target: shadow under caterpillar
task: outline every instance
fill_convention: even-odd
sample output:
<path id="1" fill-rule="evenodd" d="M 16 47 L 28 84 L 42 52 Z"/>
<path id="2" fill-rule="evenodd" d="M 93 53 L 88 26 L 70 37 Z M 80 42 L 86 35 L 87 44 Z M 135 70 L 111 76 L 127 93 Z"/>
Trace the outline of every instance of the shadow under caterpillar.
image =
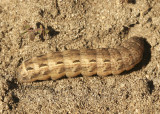
<path id="1" fill-rule="evenodd" d="M 57 52 L 49 53 L 45 55 L 41 55 L 36 57 L 34 57 L 24 62 L 19 66 L 18 71 L 18 81 L 21 82 L 32 82 L 38 80 L 46 80 L 50 78 L 54 80 L 58 79 L 66 75 L 68 77 L 74 77 L 80 74 L 84 76 L 91 76 L 95 74 L 99 75 L 100 76 L 106 76 L 110 74 L 119 74 L 126 70 L 127 71 L 131 69 L 142 60 L 143 56 L 144 48 L 144 43 L 143 38 L 137 37 L 135 36 L 125 41 L 120 45 L 122 46 L 117 46 L 116 48 L 112 48 L 92 49 L 70 50 L 68 50 L 61 52 Z"/>

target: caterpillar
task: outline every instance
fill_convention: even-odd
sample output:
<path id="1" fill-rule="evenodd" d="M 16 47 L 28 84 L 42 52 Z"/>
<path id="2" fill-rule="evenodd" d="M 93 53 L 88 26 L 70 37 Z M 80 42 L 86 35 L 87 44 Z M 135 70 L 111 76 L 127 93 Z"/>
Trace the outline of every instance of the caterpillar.
<path id="1" fill-rule="evenodd" d="M 119 74 L 123 72 L 123 71 L 127 71 L 131 69 L 142 60 L 143 56 L 144 48 L 144 43 L 143 38 L 134 36 L 129 39 L 124 41 L 121 45 L 114 48 L 91 49 L 86 49 L 76 50 L 74 49 L 70 50 L 66 50 L 62 52 L 57 52 L 49 53 L 45 55 L 41 55 L 27 60 L 20 65 L 17 72 L 18 72 L 18 76 L 17 78 L 19 82 L 32 82 L 38 80 L 46 80 L 50 78 L 54 80 L 58 79 L 66 75 L 68 77 L 74 77 L 80 74 L 84 76 L 91 76 L 96 74 L 103 77 L 112 74 Z"/>

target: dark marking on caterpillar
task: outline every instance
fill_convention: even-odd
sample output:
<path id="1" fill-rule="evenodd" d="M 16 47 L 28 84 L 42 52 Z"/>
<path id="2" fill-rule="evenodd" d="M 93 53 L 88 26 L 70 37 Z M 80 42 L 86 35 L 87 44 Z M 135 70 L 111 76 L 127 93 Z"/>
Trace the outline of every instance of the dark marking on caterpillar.
<path id="1" fill-rule="evenodd" d="M 95 62 L 97 61 L 93 59 L 88 62 L 96 63 Z"/>
<path id="2" fill-rule="evenodd" d="M 47 75 L 52 71 L 47 70 L 49 71 L 45 71 L 43 74 L 43 75 Z"/>
<path id="3" fill-rule="evenodd" d="M 106 60 L 106 59 L 102 62 L 109 63 L 110 61 L 111 60 Z"/>
<path id="4" fill-rule="evenodd" d="M 76 61 L 73 61 L 73 63 L 77 63 L 81 61 L 78 60 L 74 60 Z"/>
<path id="5" fill-rule="evenodd" d="M 59 69 L 58 74 L 60 74 L 64 72 L 65 72 L 65 68 L 60 68 L 60 71 Z"/>
<path id="6" fill-rule="evenodd" d="M 28 71 L 29 70 L 33 70 L 35 68 L 29 67 L 25 69 Z"/>
<path id="7" fill-rule="evenodd" d="M 41 55 L 37 56 L 37 58 L 40 58 L 44 56 L 45 55 Z"/>
<path id="8" fill-rule="evenodd" d="M 26 61 L 22 62 L 18 69 L 18 74 L 17 74 L 19 83 L 20 82 L 32 82 L 38 80 L 46 80 L 50 78 L 54 80 L 58 79 L 66 75 L 68 77 L 74 77 L 80 74 L 84 76 L 91 76 L 96 74 L 99 76 L 106 76 L 112 74 L 119 74 L 123 72 L 123 71 L 127 71 L 131 69 L 142 60 L 143 56 L 144 48 L 144 42 L 143 38 L 137 37 L 136 36 L 124 41 L 121 45 L 122 46 L 118 46 L 115 48 L 90 49 L 72 50 L 68 50 L 61 52 L 57 52 L 49 53 L 45 55 L 41 55 L 36 57 L 34 57 Z"/>
<path id="9" fill-rule="evenodd" d="M 63 62 L 59 61 L 58 60 L 57 64 L 63 64 Z"/>
<path id="10" fill-rule="evenodd" d="M 45 64 L 42 63 L 42 65 L 41 63 L 39 67 L 45 67 L 49 65 Z"/>
<path id="11" fill-rule="evenodd" d="M 32 77 L 32 79 L 36 78 L 41 74 L 39 73 L 32 75 L 31 79 Z"/>

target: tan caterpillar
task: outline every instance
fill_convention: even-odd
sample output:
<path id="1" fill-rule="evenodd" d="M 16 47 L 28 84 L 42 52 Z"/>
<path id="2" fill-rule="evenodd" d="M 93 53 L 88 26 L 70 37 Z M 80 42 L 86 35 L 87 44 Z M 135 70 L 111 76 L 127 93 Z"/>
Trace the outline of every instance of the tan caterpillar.
<path id="1" fill-rule="evenodd" d="M 46 80 L 50 78 L 54 80 L 58 79 L 66 75 L 68 77 L 74 77 L 80 74 L 84 76 L 91 76 L 95 74 L 99 75 L 100 76 L 106 76 L 110 74 L 119 74 L 126 70 L 127 71 L 131 69 L 138 63 L 142 60 L 144 49 L 144 43 L 143 38 L 140 38 L 136 36 L 124 41 L 121 46 L 117 46 L 116 48 L 89 49 L 73 50 L 68 50 L 61 52 L 57 52 L 49 53 L 45 55 L 38 56 L 28 60 L 22 63 L 18 69 L 18 81 L 21 82 L 32 82 L 38 80 Z"/>

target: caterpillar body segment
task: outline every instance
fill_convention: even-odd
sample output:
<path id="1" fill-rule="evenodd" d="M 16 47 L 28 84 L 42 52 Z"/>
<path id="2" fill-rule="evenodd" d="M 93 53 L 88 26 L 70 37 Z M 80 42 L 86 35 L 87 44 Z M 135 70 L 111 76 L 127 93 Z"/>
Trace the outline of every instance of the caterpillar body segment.
<path id="1" fill-rule="evenodd" d="M 126 70 L 130 70 L 131 69 L 142 60 L 143 56 L 144 48 L 143 39 L 138 37 L 133 37 L 123 42 L 121 46 L 117 46 L 116 48 L 112 48 L 92 49 L 70 50 L 68 50 L 61 52 L 57 52 L 49 53 L 45 55 L 34 57 L 22 63 L 18 69 L 18 81 L 21 82 L 32 82 L 38 80 L 46 80 L 50 77 L 53 81 L 54 80 L 58 79 L 66 75 L 68 77 L 74 77 L 80 74 L 84 76 L 91 76 L 95 74 L 99 75 L 100 76 L 106 76 L 110 74 L 119 74 Z"/>

